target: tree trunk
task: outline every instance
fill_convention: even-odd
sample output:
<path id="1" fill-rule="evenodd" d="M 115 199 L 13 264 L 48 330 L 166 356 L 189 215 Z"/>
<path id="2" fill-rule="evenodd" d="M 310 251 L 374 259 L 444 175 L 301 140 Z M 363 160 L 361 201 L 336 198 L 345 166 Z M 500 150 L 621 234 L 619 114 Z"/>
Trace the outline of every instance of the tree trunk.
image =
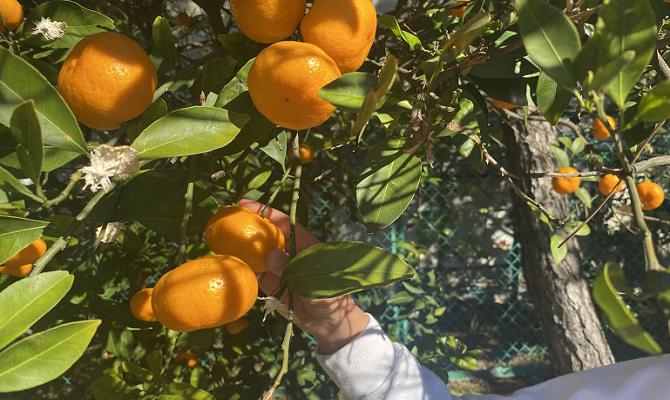
<path id="1" fill-rule="evenodd" d="M 550 230 L 528 206 L 524 200 L 513 194 L 516 212 L 517 238 L 521 244 L 521 264 L 530 295 L 537 311 L 545 340 L 549 348 L 552 365 L 557 375 L 594 368 L 613 363 L 614 359 L 606 339 L 591 297 L 589 286 L 581 275 L 581 257 L 577 240 L 570 240 L 568 256 L 560 263 L 555 263 L 550 250 Z M 567 198 L 554 192 L 549 178 L 531 179 L 529 172 L 534 171 L 552 171 L 556 169 L 549 147 L 550 143 L 557 143 L 557 133 L 548 122 L 530 120 L 526 123 L 519 123 L 506 136 L 508 161 L 511 173 L 521 178 L 518 182 L 523 191 L 543 205 L 555 216 L 562 219 L 568 216 L 569 210 Z"/>

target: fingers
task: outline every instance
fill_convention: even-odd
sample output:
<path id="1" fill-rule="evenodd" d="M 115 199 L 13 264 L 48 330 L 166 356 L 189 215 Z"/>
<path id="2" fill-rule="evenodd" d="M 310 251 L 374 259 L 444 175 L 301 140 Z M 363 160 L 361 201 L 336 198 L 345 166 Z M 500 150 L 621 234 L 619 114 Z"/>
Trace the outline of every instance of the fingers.
<path id="1" fill-rule="evenodd" d="M 274 208 L 269 208 L 266 215 L 266 218 L 278 226 L 283 233 L 287 241 L 290 240 L 290 219 L 288 215 Z M 298 252 L 299 252 L 320 242 L 305 228 L 301 224 L 296 224 L 296 247 Z M 240 201 L 240 205 L 257 213 L 260 213 L 264 205 L 256 201 L 244 199 Z"/>

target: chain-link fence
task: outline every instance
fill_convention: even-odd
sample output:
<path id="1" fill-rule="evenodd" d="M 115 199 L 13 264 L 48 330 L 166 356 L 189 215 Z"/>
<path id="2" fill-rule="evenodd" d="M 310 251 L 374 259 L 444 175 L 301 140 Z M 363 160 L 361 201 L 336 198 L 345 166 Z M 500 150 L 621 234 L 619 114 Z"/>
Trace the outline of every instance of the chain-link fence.
<path id="1" fill-rule="evenodd" d="M 479 365 L 492 378 L 530 376 L 525 383 L 546 378 L 550 373 L 547 347 L 543 340 L 537 318 L 528 297 L 521 269 L 521 244 L 514 241 L 513 214 L 509 189 L 498 176 L 477 173 L 465 163 L 455 171 L 431 173 L 432 179 L 426 179 L 410 208 L 401 219 L 381 233 L 368 236 L 362 226 L 350 217 L 356 214 L 350 200 L 342 201 L 347 196 L 330 187 L 313 196 L 311 201 L 310 226 L 326 238 L 333 239 L 363 240 L 404 255 L 418 248 L 417 271 L 420 276 L 435 270 L 442 289 L 436 297 L 446 309 L 437 322 L 440 331 L 455 335 L 470 347 L 485 350 Z M 632 223 L 624 208 L 615 213 L 607 207 L 590 224 L 592 231 L 589 236 L 580 238 L 584 275 L 590 282 L 605 261 L 614 260 L 622 264 L 633 283 L 643 268 L 644 258 L 641 244 L 630 231 Z M 395 338 L 412 347 L 419 333 L 408 319 L 400 320 L 414 304 L 395 304 L 391 301 L 383 309 L 382 320 Z M 642 323 L 667 351 L 670 343 L 666 322 L 654 303 L 632 305 Z M 651 221 L 661 256 L 666 265 L 670 254 L 670 237 L 667 222 Z M 611 346 L 618 360 L 630 359 L 644 355 L 608 332 Z M 470 375 L 453 363 L 445 365 L 451 380 Z M 667 170 L 658 172 L 655 177 L 666 189 L 670 189 L 670 174 Z M 572 205 L 575 219 L 584 218 L 585 208 L 575 200 Z M 668 201 L 653 216 L 668 220 L 670 205 Z M 583 185 L 596 197 L 598 185 L 594 182 Z M 656 140 L 656 146 L 670 149 L 670 140 Z M 621 208 L 626 202 L 625 193 L 612 206 Z M 359 295 L 359 301 L 366 304 L 368 295 Z M 594 198 L 596 205 L 603 198 Z"/>

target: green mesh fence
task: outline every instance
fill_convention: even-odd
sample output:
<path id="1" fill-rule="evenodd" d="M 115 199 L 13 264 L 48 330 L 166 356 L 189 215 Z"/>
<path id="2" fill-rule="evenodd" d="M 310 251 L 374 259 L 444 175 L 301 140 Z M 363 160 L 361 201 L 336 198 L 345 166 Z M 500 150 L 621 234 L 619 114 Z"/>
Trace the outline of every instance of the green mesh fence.
<path id="1" fill-rule="evenodd" d="M 338 238 L 364 240 L 401 254 L 407 254 L 407 243 L 422 250 L 417 269 L 420 275 L 432 270 L 437 274 L 443 290 L 434 297 L 448 309 L 437 323 L 441 331 L 456 336 L 471 347 L 485 350 L 482 365 L 495 377 L 509 377 L 511 366 L 515 375 L 548 370 L 548 354 L 533 307 L 528 298 L 521 268 L 520 243 L 513 243 L 512 213 L 510 191 L 497 176 L 473 173 L 471 167 L 465 166 L 458 172 L 459 180 L 435 174 L 438 180 L 425 180 L 414 202 L 402 218 L 383 232 L 373 235 L 361 234 L 362 228 L 355 221 L 355 208 L 346 194 L 333 187 L 312 193 L 310 219 L 310 225 L 323 239 L 332 238 L 332 231 L 348 231 L 334 235 Z M 606 259 L 621 262 L 632 281 L 637 280 L 644 259 L 641 246 L 633 234 L 622 227 L 617 230 L 610 229 L 606 222 L 613 217 L 610 211 L 604 211 L 591 223 L 592 235 L 580 239 L 585 277 L 591 281 Z M 415 344 L 417 332 L 406 318 L 410 304 L 389 304 L 376 312 L 396 339 L 411 347 Z M 643 324 L 660 343 L 669 344 L 667 324 L 654 304 L 638 304 L 632 306 Z M 607 330 L 609 341 L 618 361 L 645 355 L 622 342 Z M 653 224 L 662 259 L 667 262 L 670 251 L 670 237 L 667 225 Z M 662 170 L 656 178 L 666 189 L 670 188 L 670 172 Z M 667 219 L 670 206 L 667 200 L 662 209 L 654 214 Z M 357 299 L 365 306 L 372 304 L 370 297 L 376 294 L 362 294 Z M 456 376 L 460 368 L 452 363 L 446 363 L 443 368 Z M 670 139 L 655 145 L 670 149 Z M 597 194 L 597 185 L 589 183 L 591 194 Z M 575 200 L 573 207 L 578 215 L 582 208 Z"/>

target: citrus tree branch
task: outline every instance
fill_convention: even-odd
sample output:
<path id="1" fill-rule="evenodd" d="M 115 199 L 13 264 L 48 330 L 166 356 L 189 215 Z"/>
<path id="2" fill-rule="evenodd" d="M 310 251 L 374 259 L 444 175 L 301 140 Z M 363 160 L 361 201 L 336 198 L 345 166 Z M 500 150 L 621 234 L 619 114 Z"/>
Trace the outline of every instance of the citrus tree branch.
<path id="1" fill-rule="evenodd" d="M 188 223 L 193 214 L 193 205 L 194 187 L 198 161 L 196 156 L 191 158 L 189 169 L 189 172 L 187 188 L 184 197 L 185 201 L 184 206 L 184 211 L 180 227 L 180 245 L 178 259 L 180 263 L 184 261 L 186 256 L 188 240 Z"/>
<path id="2" fill-rule="evenodd" d="M 82 170 L 77 170 L 70 176 L 69 181 L 67 185 L 60 194 L 52 199 L 47 201 L 46 204 L 47 207 L 51 207 L 55 206 L 59 204 L 63 201 L 69 196 L 76 184 L 82 176 Z"/>

